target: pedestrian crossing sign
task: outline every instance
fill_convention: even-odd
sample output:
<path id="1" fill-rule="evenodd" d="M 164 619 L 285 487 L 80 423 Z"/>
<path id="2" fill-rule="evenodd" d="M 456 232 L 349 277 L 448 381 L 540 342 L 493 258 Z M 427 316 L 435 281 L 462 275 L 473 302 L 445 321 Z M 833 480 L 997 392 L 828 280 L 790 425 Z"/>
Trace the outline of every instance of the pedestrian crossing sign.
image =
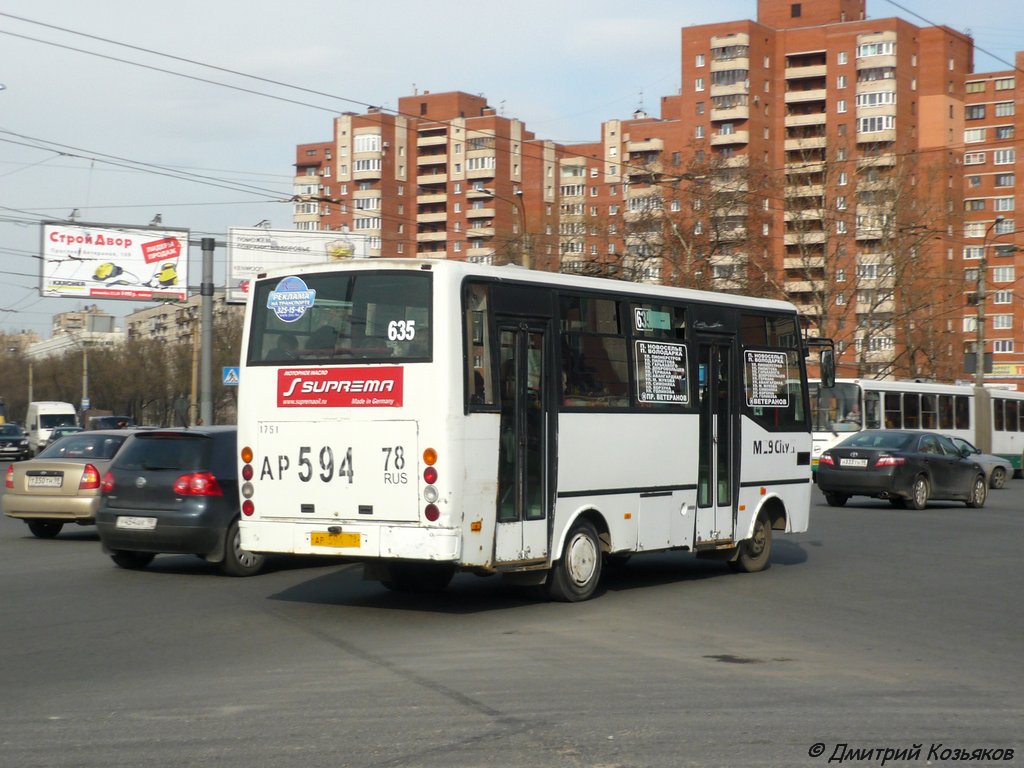
<path id="1" fill-rule="evenodd" d="M 236 366 L 227 366 L 222 368 L 222 384 L 226 386 L 238 386 L 240 378 L 240 367 Z"/>

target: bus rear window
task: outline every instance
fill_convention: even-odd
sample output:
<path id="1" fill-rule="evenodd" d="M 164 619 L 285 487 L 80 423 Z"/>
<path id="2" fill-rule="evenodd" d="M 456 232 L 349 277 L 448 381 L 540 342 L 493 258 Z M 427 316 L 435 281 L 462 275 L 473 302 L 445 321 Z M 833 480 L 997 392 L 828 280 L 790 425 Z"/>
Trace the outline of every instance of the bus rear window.
<path id="1" fill-rule="evenodd" d="M 397 272 L 326 272 L 295 277 L 262 280 L 255 286 L 248 352 L 248 364 L 332 364 L 431 360 L 431 276 L 427 273 Z"/>

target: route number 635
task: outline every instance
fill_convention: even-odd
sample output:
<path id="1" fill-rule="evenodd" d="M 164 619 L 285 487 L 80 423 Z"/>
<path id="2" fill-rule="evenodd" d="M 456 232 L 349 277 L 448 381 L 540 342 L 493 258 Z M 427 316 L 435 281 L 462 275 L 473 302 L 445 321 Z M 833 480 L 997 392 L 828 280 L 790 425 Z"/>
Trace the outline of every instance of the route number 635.
<path id="1" fill-rule="evenodd" d="M 388 340 L 395 341 L 412 341 L 415 337 L 415 320 L 397 320 L 388 323 Z"/>

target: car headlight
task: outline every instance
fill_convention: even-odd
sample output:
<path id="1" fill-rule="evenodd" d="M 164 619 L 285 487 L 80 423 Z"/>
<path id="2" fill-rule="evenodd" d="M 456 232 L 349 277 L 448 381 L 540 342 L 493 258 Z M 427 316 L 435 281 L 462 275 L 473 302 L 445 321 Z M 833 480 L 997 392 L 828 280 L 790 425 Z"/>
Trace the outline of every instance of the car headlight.
<path id="1" fill-rule="evenodd" d="M 20 447 L 27 447 L 28 445 L 28 441 L 26 440 L 21 440 L 19 444 Z"/>

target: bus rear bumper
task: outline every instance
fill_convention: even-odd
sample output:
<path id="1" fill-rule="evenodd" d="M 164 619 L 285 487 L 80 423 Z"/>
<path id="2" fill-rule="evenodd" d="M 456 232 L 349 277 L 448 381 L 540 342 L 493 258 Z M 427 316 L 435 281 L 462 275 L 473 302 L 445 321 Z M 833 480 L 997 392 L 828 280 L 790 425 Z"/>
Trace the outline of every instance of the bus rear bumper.
<path id="1" fill-rule="evenodd" d="M 255 521 L 243 519 L 240 523 L 241 546 L 250 551 L 261 553 L 278 553 L 308 555 L 334 555 L 347 558 L 404 559 L 459 563 L 461 555 L 461 537 L 460 530 L 407 525 L 325 523 Z"/>

